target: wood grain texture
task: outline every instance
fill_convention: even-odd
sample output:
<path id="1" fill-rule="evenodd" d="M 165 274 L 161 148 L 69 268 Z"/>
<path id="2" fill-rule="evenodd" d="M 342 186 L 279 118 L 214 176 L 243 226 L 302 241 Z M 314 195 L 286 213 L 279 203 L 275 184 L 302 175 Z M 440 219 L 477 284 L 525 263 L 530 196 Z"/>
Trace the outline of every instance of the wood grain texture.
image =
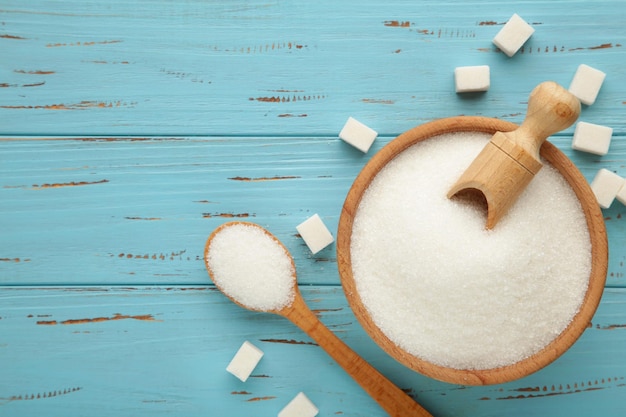
<path id="1" fill-rule="evenodd" d="M 568 86 L 579 63 L 589 63 L 609 74 L 598 99 L 585 113 L 596 120 L 624 131 L 626 89 L 620 79 L 626 42 L 622 24 L 626 14 L 619 0 L 590 3 L 582 1 L 534 2 L 495 7 L 492 1 L 413 2 L 404 0 L 359 3 L 322 1 L 306 5 L 296 2 L 229 1 L 226 6 L 214 2 L 188 1 L 183 4 L 155 0 L 129 3 L 119 0 L 104 2 L 6 2 L 1 8 L 0 49 L 12 59 L 3 65 L 0 94 L 0 117 L 6 122 L 2 130 L 11 134 L 120 134 L 124 135 L 267 134 L 273 135 L 336 134 L 346 120 L 345 111 L 360 117 L 381 133 L 394 135 L 434 118 L 473 114 L 521 122 L 527 94 L 541 81 L 552 80 Z M 492 66 L 492 84 L 489 92 L 476 100 L 462 100 L 454 93 L 452 72 L 455 66 L 484 64 Z M 523 49 L 510 60 L 490 42 L 514 11 L 527 19 L 537 30 Z M 575 10 L 564 18 L 563 9 Z"/>
<path id="2" fill-rule="evenodd" d="M 303 283 L 339 284 L 334 244 L 312 257 L 294 227 L 317 211 L 332 232 L 336 231 L 342 204 L 352 183 L 367 161 L 393 138 L 379 137 L 368 154 L 363 155 L 335 137 L 243 138 L 216 137 L 146 138 L 102 137 L 59 138 L 54 140 L 13 140 L 0 140 L 0 229 L 4 232 L 0 254 L 0 282 L 11 285 L 116 283 L 132 285 L 157 283 L 208 284 L 201 260 L 204 242 L 213 229 L 224 222 L 238 218 L 258 223 L 268 228 L 285 244 L 296 260 L 299 268 L 299 280 Z M 617 136 L 612 142 L 609 156 L 600 157 L 570 150 L 571 137 L 556 137 L 550 140 L 571 159 L 590 182 L 601 166 L 624 175 L 626 143 Z M 626 251 L 622 243 L 626 234 L 623 205 L 616 203 L 608 210 L 603 210 L 608 230 L 610 253 L 607 286 L 626 285 L 625 271 Z M 42 188 L 43 183 L 58 186 Z"/>
<path id="3" fill-rule="evenodd" d="M 211 415 L 219 411 L 223 415 L 274 415 L 301 389 L 320 407 L 321 415 L 382 416 L 387 415 L 333 361 L 300 330 L 281 317 L 243 310 L 211 287 L 90 287 L 40 288 L 4 287 L 0 294 L 0 361 L 3 371 L 0 381 L 0 415 L 33 415 L 45 410 L 47 414 L 83 415 L 97 408 L 102 416 L 126 414 L 152 415 L 184 412 L 188 415 Z M 341 289 L 334 286 L 308 286 L 301 289 L 307 303 L 326 326 L 397 385 L 419 401 L 435 415 L 573 415 L 593 413 L 609 416 L 621 416 L 626 410 L 622 397 L 626 388 L 626 373 L 620 364 L 626 344 L 624 289 L 608 289 L 594 319 L 577 344 L 548 368 L 519 381 L 488 387 L 469 387 L 438 382 L 408 370 L 383 353 L 364 332 L 347 306 Z M 224 369 L 244 339 L 249 340 L 264 350 L 265 355 L 247 382 L 243 384 Z M 100 317 L 114 317 L 117 313 L 127 316 L 151 316 L 151 320 L 123 319 L 111 321 L 85 320 Z M 56 325 L 37 324 L 52 320 L 58 321 Z"/>
<path id="4" fill-rule="evenodd" d="M 623 416 L 626 410 L 622 397 L 626 385 L 625 336 L 626 209 L 620 203 L 602 211 L 608 234 L 609 260 L 605 293 L 590 326 L 568 352 L 547 368 L 516 382 L 488 387 L 468 387 L 437 382 L 404 368 L 379 349 L 358 324 L 341 290 L 334 244 L 313 257 L 294 227 L 316 212 L 335 235 L 344 198 L 358 173 L 378 150 L 402 132 L 435 119 L 460 115 L 486 116 L 520 124 L 530 90 L 542 81 L 553 80 L 567 87 L 582 62 L 608 73 L 594 106 L 583 106 L 580 120 L 614 128 L 610 153 L 603 157 L 570 150 L 573 127 L 549 138 L 591 181 L 600 167 L 626 176 L 626 70 L 626 11 L 621 0 L 590 1 L 570 0 L 521 2 L 405 0 L 344 2 L 250 1 L 75 1 L 6 1 L 0 3 L 0 370 L 0 415 L 112 415 L 275 415 L 299 391 L 304 391 L 326 415 L 386 415 L 309 337 L 282 318 L 243 311 L 211 286 L 202 261 L 203 244 L 212 230 L 226 221 L 241 219 L 261 224 L 275 234 L 295 257 L 301 291 L 318 318 L 354 350 L 436 416 Z M 510 60 L 490 40 L 513 13 L 518 13 L 537 30 L 526 45 Z M 491 89 L 483 95 L 456 95 L 452 74 L 455 66 L 487 64 L 491 69 Z M 223 370 L 235 351 L 248 338 L 267 353 L 247 383 L 241 383 Z M 365 156 L 336 137 L 350 115 L 379 131 L 379 137 Z"/>

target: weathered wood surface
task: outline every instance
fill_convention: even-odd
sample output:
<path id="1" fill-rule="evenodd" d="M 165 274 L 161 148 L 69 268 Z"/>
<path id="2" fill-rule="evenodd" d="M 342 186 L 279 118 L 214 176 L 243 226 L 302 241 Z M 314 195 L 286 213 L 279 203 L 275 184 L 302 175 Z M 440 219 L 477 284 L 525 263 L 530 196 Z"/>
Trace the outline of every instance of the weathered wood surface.
<path id="1" fill-rule="evenodd" d="M 350 311 L 340 286 L 333 245 L 312 257 L 294 227 L 313 213 L 319 213 L 333 233 L 349 186 L 370 156 L 403 131 L 436 118 L 465 114 L 488 116 L 521 123 L 531 88 L 550 78 L 567 87 L 579 63 L 605 70 L 607 78 L 594 106 L 583 106 L 581 120 L 614 128 L 610 153 L 602 158 L 570 150 L 572 128 L 550 138 L 591 180 L 600 167 L 626 176 L 626 29 L 626 9 L 622 1 L 451 2 L 425 1 L 354 2 L 160 1 L 0 1 L 0 416 L 35 415 L 275 415 L 298 391 L 303 391 L 320 407 L 320 415 L 383 416 L 384 412 L 312 341 L 283 318 L 243 311 L 212 288 L 201 259 L 204 242 L 213 229 L 227 220 L 244 219 L 268 227 L 294 255 L 302 291 L 309 305 L 338 336 L 436 416 L 623 416 L 626 379 L 625 207 L 617 202 L 604 212 L 609 238 L 609 271 L 605 293 L 596 316 L 579 341 L 559 361 L 520 381 L 488 387 L 463 387 L 433 381 L 397 365 L 368 338 Z M 515 11 L 537 29 L 523 50 L 510 60 L 490 43 L 493 36 Z M 455 95 L 452 75 L 454 66 L 490 64 L 493 82 L 487 94 Z M 250 381 L 242 384 L 223 369 L 246 338 L 267 352 Z M 336 138 L 349 115 L 381 132 L 367 156 Z"/>
<path id="2" fill-rule="evenodd" d="M 64 287 L 60 288 L 5 288 L 0 294 L 2 339 L 0 343 L 2 374 L 0 415 L 33 415 L 44 409 L 48 415 L 82 415 L 96 411 L 101 416 L 178 414 L 191 415 L 274 415 L 300 390 L 304 390 L 325 415 L 385 415 L 369 397 L 317 346 L 286 319 L 269 314 L 248 312 L 236 306 L 211 287 Z M 436 382 L 406 369 L 384 354 L 366 335 L 347 306 L 341 289 L 333 286 L 303 287 L 304 298 L 323 322 L 366 359 L 436 415 L 444 416 L 461 415 L 499 416 L 506 415 L 623 415 L 625 410 L 626 372 L 621 364 L 626 343 L 624 289 L 609 289 L 591 326 L 574 347 L 549 367 L 524 379 L 507 384 L 484 387 L 466 387 Z M 264 351 L 265 355 L 249 380 L 244 384 L 223 370 L 243 340 L 250 340 Z"/>
<path id="3" fill-rule="evenodd" d="M 527 95 L 539 82 L 551 79 L 567 86 L 580 62 L 594 66 L 608 73 L 605 86 L 595 104 L 584 111 L 584 116 L 624 131 L 624 107 L 623 60 L 626 35 L 623 26 L 626 11 L 621 1 L 543 1 L 519 3 L 414 1 L 274 2 L 244 1 L 215 2 L 191 1 L 58 1 L 4 1 L 0 10 L 0 28 L 2 60 L 2 116 L 4 133 L 47 135 L 87 134 L 120 135 L 260 134 L 336 134 L 349 114 L 358 116 L 380 132 L 396 134 L 434 118 L 462 114 L 477 114 L 521 121 Z M 492 65 L 492 87 L 486 95 L 465 100 L 455 95 L 451 76 L 456 65 Z M 490 41 L 514 11 L 534 25 L 536 31 L 522 51 L 509 60 Z"/>

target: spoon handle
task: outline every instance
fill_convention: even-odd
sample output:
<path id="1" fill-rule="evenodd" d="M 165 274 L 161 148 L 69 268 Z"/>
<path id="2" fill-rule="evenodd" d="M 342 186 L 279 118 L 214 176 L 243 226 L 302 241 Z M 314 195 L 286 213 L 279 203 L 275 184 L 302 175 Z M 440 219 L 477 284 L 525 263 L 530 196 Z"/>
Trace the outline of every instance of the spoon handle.
<path id="1" fill-rule="evenodd" d="M 512 141 L 538 160 L 541 146 L 548 137 L 572 125 L 578 117 L 581 111 L 580 101 L 570 92 L 558 84 L 552 81 L 546 81 L 535 87 L 530 94 L 526 116 L 520 127 L 516 130 L 506 134 Z"/>
<path id="2" fill-rule="evenodd" d="M 408 417 L 412 416 L 427 417 L 432 417 L 432 415 L 362 358 L 325 326 L 308 307 L 300 296 L 295 298 L 293 305 L 280 313 L 301 329 L 331 356 L 391 417 Z"/>

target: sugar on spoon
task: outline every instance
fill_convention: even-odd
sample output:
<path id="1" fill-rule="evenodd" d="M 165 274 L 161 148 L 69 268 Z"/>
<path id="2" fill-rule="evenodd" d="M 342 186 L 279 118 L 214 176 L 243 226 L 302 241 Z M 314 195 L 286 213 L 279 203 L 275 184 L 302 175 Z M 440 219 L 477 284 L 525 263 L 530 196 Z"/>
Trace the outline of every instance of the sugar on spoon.
<path id="1" fill-rule="evenodd" d="M 205 245 L 204 257 L 207 270 L 216 287 L 237 304 L 249 310 L 272 313 L 285 317 L 302 330 L 320 346 L 392 417 L 433 416 L 357 354 L 325 326 L 307 306 L 298 288 L 294 261 L 287 249 L 276 237 L 260 226 L 253 223 L 243 222 L 229 222 L 218 227 L 209 237 Z"/>

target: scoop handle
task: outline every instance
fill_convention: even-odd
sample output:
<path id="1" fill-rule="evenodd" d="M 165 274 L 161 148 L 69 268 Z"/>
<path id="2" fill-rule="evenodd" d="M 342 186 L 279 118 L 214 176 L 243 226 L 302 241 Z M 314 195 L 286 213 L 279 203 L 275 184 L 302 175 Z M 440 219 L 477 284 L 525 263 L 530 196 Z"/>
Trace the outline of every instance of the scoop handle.
<path id="1" fill-rule="evenodd" d="M 279 313 L 288 319 L 306 333 L 336 361 L 391 417 L 432 417 L 432 415 L 356 353 L 323 324 L 307 306 L 301 296 L 297 296 L 292 305 Z"/>
<path id="2" fill-rule="evenodd" d="M 546 81 L 535 87 L 530 94 L 526 117 L 520 127 L 512 132 L 504 133 L 508 138 L 539 160 L 539 151 L 544 141 L 553 134 L 565 129 L 573 124 L 579 116 L 581 109 L 580 101 L 574 95 L 558 84 L 552 81 Z"/>

